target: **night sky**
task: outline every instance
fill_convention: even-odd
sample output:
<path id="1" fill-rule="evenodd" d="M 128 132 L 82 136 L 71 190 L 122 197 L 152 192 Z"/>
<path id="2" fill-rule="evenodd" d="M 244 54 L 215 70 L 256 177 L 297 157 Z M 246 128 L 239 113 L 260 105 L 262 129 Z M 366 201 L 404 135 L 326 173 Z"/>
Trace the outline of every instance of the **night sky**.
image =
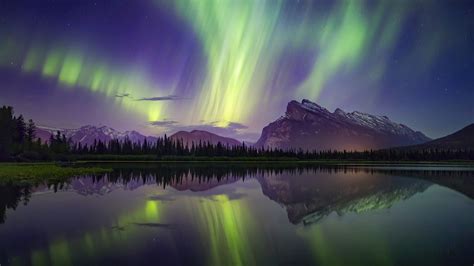
<path id="1" fill-rule="evenodd" d="M 474 121 L 474 1 L 389 0 L 385 1 L 225 0 L 128 1 L 120 0 L 89 1 L 83 0 L 14 0 L 10 1 L 0 0 L 0 105 L 13 105 L 17 111 L 45 126 L 73 128 L 88 124 L 110 126 L 119 130 L 135 130 L 152 135 L 179 130 L 202 129 L 245 140 L 257 140 L 263 126 L 283 115 L 288 101 L 306 98 L 332 110 L 339 107 L 346 111 L 359 111 L 388 116 L 392 120 L 403 123 L 432 137 L 439 137 L 457 130 Z"/>

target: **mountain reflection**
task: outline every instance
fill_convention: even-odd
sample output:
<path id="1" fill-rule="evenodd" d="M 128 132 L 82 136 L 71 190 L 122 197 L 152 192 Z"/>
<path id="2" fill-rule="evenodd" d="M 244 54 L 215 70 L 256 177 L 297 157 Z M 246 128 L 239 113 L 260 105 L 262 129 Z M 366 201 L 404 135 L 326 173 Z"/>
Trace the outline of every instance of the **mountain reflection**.
<path id="1" fill-rule="evenodd" d="M 363 166 L 291 165 L 240 164 L 230 165 L 219 164 L 215 165 L 200 164 L 132 165 L 121 164 L 117 165 L 108 165 L 115 170 L 109 174 L 73 178 L 64 183 L 33 184 L 0 184 L 0 224 L 5 222 L 7 209 L 15 210 L 21 202 L 27 204 L 32 194 L 47 193 L 61 191 L 72 191 L 81 195 L 105 195 L 118 189 L 125 190 L 133 190 L 145 185 L 157 185 L 164 188 L 171 187 L 176 190 L 194 192 L 211 190 L 216 187 L 252 178 L 258 181 L 264 195 L 281 205 L 285 208 L 290 222 L 294 224 L 302 223 L 306 225 L 316 222 L 333 212 L 341 215 L 348 212 L 358 213 L 372 210 L 389 208 L 396 202 L 407 199 L 420 192 L 424 191 L 434 183 L 456 190 L 470 198 L 474 198 L 474 171 L 466 170 L 435 170 L 397 167 L 391 168 Z M 173 199 L 155 197 L 159 201 L 169 201 Z"/>
<path id="2" fill-rule="evenodd" d="M 283 174 L 276 176 L 266 176 L 258 179 L 262 187 L 263 193 L 273 200 L 284 205 L 287 211 L 289 221 L 295 224 L 302 222 L 306 225 L 318 221 L 325 216 L 333 212 L 341 215 L 347 212 L 362 212 L 377 209 L 382 209 L 391 207 L 395 202 L 409 198 L 418 192 L 422 192 L 432 184 L 422 180 L 403 178 L 387 178 L 383 176 L 357 171 L 349 171 L 339 172 L 335 171 L 330 173 L 318 173 L 316 178 L 312 173 L 306 173 L 296 176 Z"/>

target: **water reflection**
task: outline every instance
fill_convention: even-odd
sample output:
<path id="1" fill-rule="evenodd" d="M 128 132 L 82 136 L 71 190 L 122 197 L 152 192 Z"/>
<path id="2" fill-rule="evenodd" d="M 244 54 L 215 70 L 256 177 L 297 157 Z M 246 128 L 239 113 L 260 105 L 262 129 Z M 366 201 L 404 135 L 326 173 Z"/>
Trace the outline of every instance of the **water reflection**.
<path id="1" fill-rule="evenodd" d="M 0 265 L 80 265 L 85 264 L 118 265 L 123 264 L 144 265 L 159 261 L 166 265 L 272 265 L 276 264 L 359 265 L 376 264 L 387 265 L 431 262 L 433 265 L 469 261 L 474 233 L 471 229 L 473 224 L 474 171 L 468 168 L 441 169 L 409 167 L 376 166 L 255 165 L 242 164 L 232 165 L 174 164 L 156 165 L 147 164 L 129 165 L 111 165 L 115 170 L 109 174 L 76 178 L 63 183 L 37 184 L 0 184 L 0 218 L 4 225 L 0 225 Z M 420 250 L 424 252 L 439 252 L 428 259 L 420 260 L 419 254 L 412 251 Z M 451 218 L 457 218 L 454 231 L 446 230 Z"/>
<path id="2" fill-rule="evenodd" d="M 0 185 L 0 224 L 4 224 L 6 217 L 6 210 L 11 209 L 15 210 L 18 206 L 21 201 L 26 205 L 31 197 L 32 190 L 32 186 L 27 184 L 9 184 L 7 185 Z"/>
<path id="3" fill-rule="evenodd" d="M 348 211 L 357 212 L 390 207 L 394 202 L 406 199 L 417 193 L 422 192 L 432 184 L 438 184 L 455 190 L 472 199 L 474 198 L 474 169 L 465 168 L 445 170 L 432 170 L 398 167 L 374 167 L 333 165 L 288 165 L 254 165 L 238 164 L 234 165 L 172 164 L 161 165 L 143 164 L 136 165 L 112 164 L 114 171 L 107 174 L 74 178 L 67 182 L 39 184 L 0 184 L 0 224 L 5 222 L 6 209 L 15 209 L 21 202 L 26 205 L 33 193 L 38 194 L 46 192 L 73 191 L 83 196 L 94 195 L 105 195 L 118 189 L 125 190 L 133 190 L 145 185 L 155 184 L 164 188 L 170 186 L 179 191 L 207 191 L 219 186 L 247 179 L 254 178 L 260 183 L 263 194 L 286 207 L 289 221 L 295 224 L 301 222 L 308 223 L 313 222 L 332 212 L 341 214 Z M 157 195 L 149 198 L 159 202 L 173 200 L 168 196 Z M 415 179 L 391 178 L 384 178 L 384 176 L 411 177 Z M 242 195 L 228 195 L 231 199 Z M 155 208 L 148 206 L 149 212 Z"/>
<path id="4" fill-rule="evenodd" d="M 261 177 L 259 181 L 262 186 L 263 193 L 273 200 L 284 205 L 288 213 L 288 217 L 289 221 L 295 224 L 302 222 L 306 225 L 318 221 L 327 215 L 334 212 L 341 216 L 347 212 L 356 212 L 356 213 L 378 209 L 388 208 L 398 201 L 409 198 L 418 192 L 422 192 L 432 184 L 422 180 L 415 180 L 404 178 L 384 178 L 383 176 L 372 173 L 368 175 L 364 172 L 358 171 L 346 171 L 344 175 L 337 175 L 337 172 L 333 173 L 319 173 L 317 178 L 313 178 L 313 173 L 305 173 L 297 176 L 285 175 Z"/>

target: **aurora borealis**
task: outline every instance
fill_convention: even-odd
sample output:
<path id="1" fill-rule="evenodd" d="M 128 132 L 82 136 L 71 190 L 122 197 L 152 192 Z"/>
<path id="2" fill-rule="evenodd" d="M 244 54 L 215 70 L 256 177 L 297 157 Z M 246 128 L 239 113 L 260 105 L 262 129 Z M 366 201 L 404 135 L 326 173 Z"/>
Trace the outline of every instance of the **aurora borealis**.
<path id="1" fill-rule="evenodd" d="M 449 133 L 473 121 L 474 83 L 473 24 L 474 4 L 468 1 L 361 1 L 251 0 L 103 1 L 2 1 L 0 5 L 0 104 L 11 105 L 19 112 L 47 126 L 76 127 L 88 124 L 104 124 L 120 129 L 133 129 L 150 134 L 200 127 L 239 139 L 255 140 L 262 127 L 282 115 L 287 102 L 294 99 L 308 98 L 332 110 L 338 107 L 348 111 L 355 110 L 384 115 L 436 137 Z"/>

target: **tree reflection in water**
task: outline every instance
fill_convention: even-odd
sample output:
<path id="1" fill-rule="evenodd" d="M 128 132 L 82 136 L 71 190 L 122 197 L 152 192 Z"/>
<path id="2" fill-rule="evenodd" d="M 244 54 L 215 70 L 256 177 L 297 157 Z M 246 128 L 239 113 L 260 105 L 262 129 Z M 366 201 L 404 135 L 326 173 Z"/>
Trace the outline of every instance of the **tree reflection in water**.
<path id="1" fill-rule="evenodd" d="M 32 194 L 47 190 L 55 191 L 72 190 L 82 195 L 104 195 L 118 188 L 132 190 L 144 185 L 155 184 L 164 188 L 170 186 L 177 190 L 204 191 L 226 184 L 252 178 L 258 179 L 264 194 L 271 199 L 285 206 L 289 221 L 296 224 L 302 222 L 306 224 L 316 222 L 330 213 L 358 212 L 390 207 L 394 202 L 408 198 L 417 193 L 423 191 L 433 183 L 453 189 L 469 197 L 474 199 L 474 171 L 464 169 L 458 170 L 431 170 L 411 168 L 391 168 L 349 165 L 273 164 L 245 164 L 144 164 L 112 164 L 106 166 L 114 168 L 113 172 L 106 174 L 72 178 L 66 182 L 38 184 L 18 183 L 0 184 L 0 224 L 5 222 L 7 209 L 15 210 L 20 203 L 27 204 Z M 384 178 L 384 176 L 394 176 L 414 178 L 415 179 L 402 179 Z"/>

